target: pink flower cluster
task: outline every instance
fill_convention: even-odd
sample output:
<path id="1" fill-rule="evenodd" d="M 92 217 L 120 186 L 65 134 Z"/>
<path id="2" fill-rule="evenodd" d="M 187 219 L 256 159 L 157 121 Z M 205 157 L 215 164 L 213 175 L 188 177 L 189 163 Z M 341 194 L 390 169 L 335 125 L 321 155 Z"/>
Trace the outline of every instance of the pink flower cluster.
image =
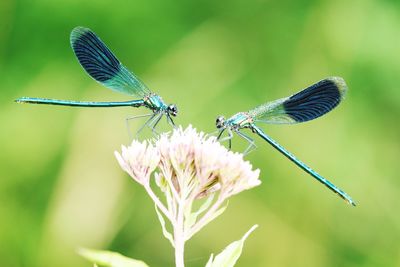
<path id="1" fill-rule="evenodd" d="M 195 129 L 190 126 L 184 130 L 181 127 L 174 130 L 170 135 L 164 134 L 157 140 L 153 143 L 145 141 L 141 142 L 133 141 L 131 145 L 127 147 L 122 146 L 122 153 L 114 152 L 121 167 L 136 181 L 145 186 L 149 185 L 151 174 L 156 171 L 155 176 L 157 184 L 164 193 L 167 188 L 178 194 L 181 199 L 193 199 L 206 196 L 213 192 L 220 191 L 220 195 L 225 199 L 230 196 L 259 185 L 262 182 L 258 179 L 259 175 L 259 170 L 252 170 L 252 166 L 248 161 L 244 161 L 242 154 L 229 151 L 217 141 L 215 137 L 208 137 L 202 132 L 198 133 Z"/>

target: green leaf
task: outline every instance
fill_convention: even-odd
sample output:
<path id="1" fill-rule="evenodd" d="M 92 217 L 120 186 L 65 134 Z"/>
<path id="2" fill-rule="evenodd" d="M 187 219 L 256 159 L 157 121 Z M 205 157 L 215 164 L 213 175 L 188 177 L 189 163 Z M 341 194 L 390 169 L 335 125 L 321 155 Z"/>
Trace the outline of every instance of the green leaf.
<path id="1" fill-rule="evenodd" d="M 212 253 L 205 267 L 212 267 L 213 261 L 213 256 L 214 256 Z"/>
<path id="2" fill-rule="evenodd" d="M 243 248 L 244 242 L 253 230 L 258 227 L 258 225 L 254 225 L 240 240 L 235 241 L 229 245 L 219 254 L 213 259 L 213 254 L 211 255 L 209 260 L 206 265 L 206 267 L 233 267 L 240 256 Z"/>
<path id="3" fill-rule="evenodd" d="M 225 205 L 217 210 L 207 218 L 206 219 L 203 223 L 201 227 L 202 228 L 197 228 L 197 230 L 193 231 L 188 234 L 185 239 L 188 240 L 204 227 L 206 225 L 223 213 L 227 207 L 228 203 L 228 201 Z M 195 225 L 194 229 L 196 227 Z"/>
<path id="4" fill-rule="evenodd" d="M 118 253 L 110 251 L 88 249 L 84 248 L 79 248 L 78 252 L 81 256 L 94 264 L 94 266 L 119 267 L 148 267 L 148 265 L 141 261 L 129 258 Z"/>
<path id="5" fill-rule="evenodd" d="M 216 211 L 207 219 L 205 224 L 204 225 L 208 224 L 210 222 L 216 218 L 223 213 L 226 209 L 228 205 L 228 201 L 224 206 L 220 208 Z"/>
<path id="6" fill-rule="evenodd" d="M 158 210 L 157 205 L 155 205 L 155 209 L 158 216 L 158 218 L 162 227 L 162 231 L 164 236 L 165 237 L 169 240 L 173 247 L 175 247 L 174 242 L 172 235 L 170 234 L 166 228 L 166 226 L 164 218 L 160 211 Z"/>
<path id="7" fill-rule="evenodd" d="M 188 207 L 186 212 L 185 213 L 185 229 L 188 229 L 194 225 L 199 215 L 203 213 L 205 210 L 209 208 L 212 203 L 214 196 L 212 193 L 200 207 L 197 211 L 193 212 L 191 212 L 191 205 Z"/>

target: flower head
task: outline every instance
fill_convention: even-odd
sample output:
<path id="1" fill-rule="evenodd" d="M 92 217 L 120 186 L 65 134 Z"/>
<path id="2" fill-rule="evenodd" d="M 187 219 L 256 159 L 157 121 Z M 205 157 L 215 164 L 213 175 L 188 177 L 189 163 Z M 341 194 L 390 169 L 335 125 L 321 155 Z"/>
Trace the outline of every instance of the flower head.
<path id="1" fill-rule="evenodd" d="M 134 180 L 143 185 L 148 184 L 150 177 L 151 173 L 155 170 L 159 163 L 160 159 L 160 155 L 158 150 L 151 144 L 145 141 L 141 143 L 134 140 L 131 145 L 127 147 L 122 146 L 121 154 L 115 151 L 115 155 L 122 169 L 126 171 Z"/>
<path id="2" fill-rule="evenodd" d="M 260 184 L 259 175 L 259 170 L 252 170 L 252 165 L 248 162 L 243 160 L 242 154 L 236 153 L 229 151 L 217 141 L 215 137 L 208 137 L 202 132 L 198 133 L 195 129 L 190 126 L 184 130 L 180 127 L 174 130 L 170 135 L 164 134 L 152 144 L 145 141 L 141 143 L 137 141 L 133 141 L 131 145 L 127 148 L 123 146 L 121 154 L 117 152 L 115 154 L 122 168 L 139 183 L 143 184 L 149 181 L 150 174 L 158 168 L 159 172 L 156 176 L 158 181 L 156 185 L 169 184 L 184 198 L 192 198 L 203 197 L 217 190 L 221 192 L 225 198 L 256 186 Z M 160 179 L 166 179 L 165 183 L 160 183 Z"/>
<path id="3" fill-rule="evenodd" d="M 115 154 L 121 166 L 134 180 L 143 185 L 149 195 L 155 203 L 160 222 L 163 228 L 164 236 L 169 239 L 176 249 L 208 223 L 214 219 L 224 211 L 225 207 L 221 207 L 227 198 L 244 190 L 252 188 L 260 184 L 259 175 L 259 170 L 252 170 L 251 164 L 243 159 L 243 154 L 230 152 L 217 141 L 215 137 L 209 137 L 202 132 L 198 133 L 195 129 L 190 126 L 186 129 L 178 128 L 173 130 L 172 134 L 163 134 L 156 140 L 150 143 L 146 141 L 142 142 L 134 141 L 127 147 L 122 146 L 122 152 Z M 153 190 L 151 184 L 155 184 L 164 195 L 163 202 Z M 174 234 L 169 233 L 165 224 L 164 216 L 168 218 L 173 228 Z M 198 209 L 194 210 L 194 202 L 199 199 L 203 199 Z M 154 172 L 154 183 L 149 179 Z"/>

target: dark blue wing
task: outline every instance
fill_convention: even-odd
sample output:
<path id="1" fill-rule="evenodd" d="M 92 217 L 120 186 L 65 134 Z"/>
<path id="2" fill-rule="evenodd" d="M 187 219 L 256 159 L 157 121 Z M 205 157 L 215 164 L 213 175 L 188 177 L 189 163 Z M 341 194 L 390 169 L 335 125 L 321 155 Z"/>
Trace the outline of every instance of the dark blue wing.
<path id="1" fill-rule="evenodd" d="M 134 75 L 124 66 L 120 62 L 95 33 L 89 29 L 81 27 L 77 27 L 72 30 L 70 37 L 70 40 L 72 48 L 81 65 L 91 77 L 105 86 L 113 90 L 127 94 L 142 97 L 149 94 L 150 90 Z"/>
<path id="2" fill-rule="evenodd" d="M 287 123 L 296 123 L 303 122 L 315 119 L 327 113 L 337 106 L 344 96 L 347 90 L 347 86 L 344 80 L 339 77 L 331 77 L 320 81 L 301 91 L 289 97 L 269 102 L 249 111 L 249 114 L 257 121 L 280 124 Z"/>

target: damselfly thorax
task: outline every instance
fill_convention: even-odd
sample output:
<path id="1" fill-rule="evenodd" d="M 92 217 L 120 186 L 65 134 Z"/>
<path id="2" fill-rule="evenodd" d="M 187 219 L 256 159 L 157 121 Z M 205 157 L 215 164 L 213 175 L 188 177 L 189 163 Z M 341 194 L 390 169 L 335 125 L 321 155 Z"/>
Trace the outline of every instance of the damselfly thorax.
<path id="1" fill-rule="evenodd" d="M 226 127 L 229 127 L 230 129 L 235 131 L 244 128 L 251 128 L 251 124 L 252 124 L 254 120 L 253 119 L 248 112 L 240 112 L 227 119 L 226 122 Z"/>

